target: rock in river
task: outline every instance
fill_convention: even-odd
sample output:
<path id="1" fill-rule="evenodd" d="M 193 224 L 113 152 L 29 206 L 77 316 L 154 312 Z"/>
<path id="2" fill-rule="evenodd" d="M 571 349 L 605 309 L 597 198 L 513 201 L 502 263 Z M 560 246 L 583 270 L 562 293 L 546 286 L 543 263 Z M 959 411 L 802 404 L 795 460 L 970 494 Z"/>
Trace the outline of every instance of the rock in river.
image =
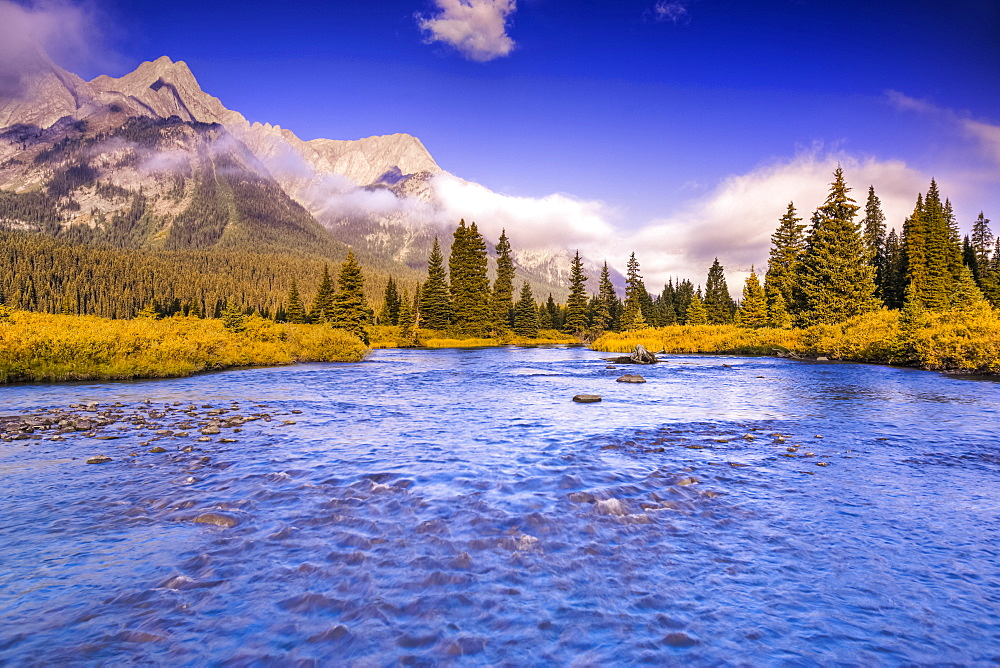
<path id="1" fill-rule="evenodd" d="M 583 403 L 591 403 L 600 402 L 602 399 L 600 395 L 588 394 L 580 394 L 574 396 L 573 399 L 574 402 Z"/>
<path id="2" fill-rule="evenodd" d="M 236 526 L 240 523 L 238 519 L 229 515 L 225 515 L 221 513 L 209 512 L 195 517 L 193 521 L 197 523 L 210 524 L 226 528 L 231 528 Z"/>
<path id="3" fill-rule="evenodd" d="M 114 460 L 112 458 L 105 455 L 99 455 L 87 459 L 86 464 L 100 464 L 110 462 Z"/>
<path id="4" fill-rule="evenodd" d="M 623 383 L 645 383 L 646 381 L 641 375 L 635 374 L 625 374 L 617 379 L 616 382 Z"/>

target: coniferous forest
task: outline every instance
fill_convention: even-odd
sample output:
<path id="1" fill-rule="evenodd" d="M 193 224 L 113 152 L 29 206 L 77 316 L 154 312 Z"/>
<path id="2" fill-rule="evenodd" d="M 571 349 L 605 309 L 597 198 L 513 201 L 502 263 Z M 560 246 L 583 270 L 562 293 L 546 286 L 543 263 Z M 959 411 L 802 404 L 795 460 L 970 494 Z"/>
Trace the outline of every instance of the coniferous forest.
<path id="1" fill-rule="evenodd" d="M 723 264 L 716 257 L 701 284 L 686 278 L 669 280 L 657 294 L 649 292 L 634 252 L 625 267 L 625 293 L 619 296 L 605 262 L 596 286 L 590 286 L 578 251 L 571 260 L 565 305 L 533 293 L 528 282 L 516 283 L 511 241 L 504 231 L 495 243 L 492 280 L 487 245 L 475 222 L 460 221 L 449 240 L 435 239 L 422 283 L 377 273 L 368 278 L 352 252 L 333 272 L 326 257 L 240 250 L 155 250 L 117 247 L 12 231 L 0 232 L 0 296 L 7 309 L 111 318 L 158 317 L 219 318 L 249 316 L 296 325 L 322 324 L 354 334 L 367 346 L 435 345 L 432 340 L 471 344 L 538 339 L 593 342 L 597 348 L 623 348 L 636 340 L 635 333 L 677 326 L 729 327 L 743 343 L 731 344 L 693 340 L 691 330 L 672 344 L 677 351 L 700 352 L 730 348 L 745 352 L 827 353 L 858 359 L 991 369 L 1000 355 L 993 340 L 969 345 L 989 348 L 982 360 L 967 352 L 951 352 L 948 363 L 917 354 L 914 334 L 944 320 L 990 322 L 1000 304 L 1000 243 L 982 212 L 963 239 L 950 203 L 933 180 L 899 230 L 888 227 L 875 188 L 870 186 L 863 206 L 852 197 L 841 168 L 837 167 L 826 199 L 806 221 L 792 202 L 776 223 L 766 269 L 751 268 L 739 301 L 732 299 Z M 864 317 L 896 331 L 894 344 L 863 352 L 830 352 L 859 333 L 831 335 L 830 330 Z M 754 332 L 807 332 L 800 337 L 750 335 Z M 666 351 L 670 346 L 648 337 L 642 340 Z"/>

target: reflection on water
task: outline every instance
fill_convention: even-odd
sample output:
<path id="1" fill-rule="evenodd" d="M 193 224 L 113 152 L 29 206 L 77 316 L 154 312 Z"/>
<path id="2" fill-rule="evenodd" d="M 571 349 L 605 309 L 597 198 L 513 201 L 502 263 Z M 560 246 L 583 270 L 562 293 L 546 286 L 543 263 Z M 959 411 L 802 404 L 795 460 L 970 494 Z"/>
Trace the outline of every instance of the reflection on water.
<path id="1" fill-rule="evenodd" d="M 997 548 L 1000 387 L 907 370 L 769 359 L 682 357 L 638 370 L 649 382 L 625 385 L 597 354 L 578 348 L 376 352 L 370 362 L 237 371 L 169 381 L 0 388 L 1 414 L 34 413 L 81 403 L 120 404 L 114 441 L 70 433 L 66 441 L 32 440 L 0 444 L 0 474 L 5 490 L 0 512 L 0 663 L 331 663 L 573 663 L 803 664 L 987 663 L 1000 655 L 1000 552 Z M 155 410 L 161 427 L 176 432 L 188 404 L 246 416 L 268 414 L 203 438 L 196 427 L 183 437 L 137 430 L 132 422 Z M 600 404 L 573 404 L 578 393 L 603 394 Z M 98 466 L 82 462 L 102 452 L 115 460 Z"/>

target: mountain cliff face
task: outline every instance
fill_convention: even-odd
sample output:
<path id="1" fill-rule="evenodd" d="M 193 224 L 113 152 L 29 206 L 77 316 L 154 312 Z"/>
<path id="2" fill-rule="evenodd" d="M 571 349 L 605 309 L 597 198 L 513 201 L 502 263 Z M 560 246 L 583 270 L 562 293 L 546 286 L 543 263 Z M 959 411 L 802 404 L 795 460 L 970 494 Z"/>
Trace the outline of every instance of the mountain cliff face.
<path id="1" fill-rule="evenodd" d="M 402 133 L 354 140 L 302 139 L 280 126 L 250 122 L 203 91 L 186 63 L 161 57 L 119 78 L 100 76 L 88 82 L 58 66 L 38 51 L 16 95 L 0 99 L 0 226 L 97 238 L 135 247 L 200 248 L 243 242 L 314 249 L 333 240 L 358 248 L 364 255 L 418 269 L 424 267 L 434 236 L 458 221 L 443 221 L 434 186 L 435 177 L 447 176 L 418 139 Z M 520 272 L 540 290 L 562 296 L 569 265 L 567 252 L 533 252 L 518 255 Z"/>

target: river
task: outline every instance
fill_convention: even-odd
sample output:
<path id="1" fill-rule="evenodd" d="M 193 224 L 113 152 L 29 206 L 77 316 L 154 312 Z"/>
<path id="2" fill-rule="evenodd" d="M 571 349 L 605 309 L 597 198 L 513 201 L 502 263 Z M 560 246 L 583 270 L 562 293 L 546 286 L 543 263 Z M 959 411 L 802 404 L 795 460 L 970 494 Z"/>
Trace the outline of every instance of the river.
<path id="1" fill-rule="evenodd" d="M 293 665 L 499 664 L 624 665 L 985 664 L 1000 658 L 1000 384 L 899 368 L 720 356 L 671 356 L 657 366 L 607 368 L 599 353 L 576 347 L 380 351 L 360 364 L 314 364 L 230 371 L 174 380 L 0 387 L 0 415 L 36 414 L 94 402 L 118 420 L 100 432 L 121 437 L 105 441 L 81 433 L 0 444 L 0 665 L 46 664 Z M 198 427 L 239 415 L 247 421 L 203 438 Z M 603 395 L 601 403 L 574 404 L 579 392 Z M 643 374 L 645 384 L 615 383 L 625 372 Z M 86 465 L 87 458 L 104 454 L 113 461 Z"/>

